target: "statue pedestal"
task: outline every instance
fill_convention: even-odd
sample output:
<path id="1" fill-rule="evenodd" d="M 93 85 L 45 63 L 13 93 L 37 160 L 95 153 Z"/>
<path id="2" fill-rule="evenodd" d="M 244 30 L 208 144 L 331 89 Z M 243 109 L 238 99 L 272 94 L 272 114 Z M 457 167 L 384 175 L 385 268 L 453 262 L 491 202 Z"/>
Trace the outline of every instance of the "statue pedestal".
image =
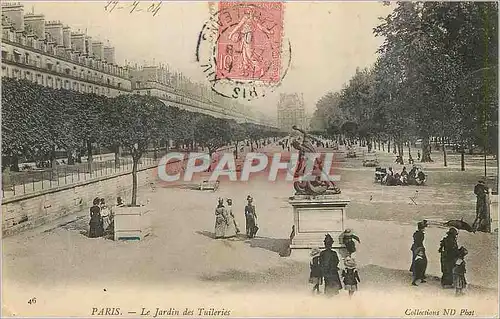
<path id="1" fill-rule="evenodd" d="M 293 206 L 294 212 L 294 218 L 295 234 L 290 247 L 292 249 L 301 249 L 324 248 L 324 239 L 326 234 L 330 234 L 334 240 L 333 248 L 337 250 L 345 247 L 340 241 L 340 236 L 345 229 L 346 215 L 346 206 L 351 202 L 340 195 L 320 195 L 316 196 L 302 195 L 296 195 L 288 202 Z"/>

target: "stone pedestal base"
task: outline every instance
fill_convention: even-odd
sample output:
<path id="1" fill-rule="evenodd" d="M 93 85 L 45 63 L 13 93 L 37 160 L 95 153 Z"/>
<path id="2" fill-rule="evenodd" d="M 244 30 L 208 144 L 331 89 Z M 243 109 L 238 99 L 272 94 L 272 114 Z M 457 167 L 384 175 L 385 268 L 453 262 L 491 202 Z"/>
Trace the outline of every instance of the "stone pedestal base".
<path id="1" fill-rule="evenodd" d="M 341 197 L 341 195 L 323 195 L 317 196 L 297 195 L 288 201 L 293 207 L 294 213 L 295 236 L 292 240 L 291 249 L 301 249 L 324 248 L 324 239 L 326 234 L 330 234 L 334 240 L 333 248 L 340 249 L 344 247 L 340 242 L 340 236 L 345 229 L 346 215 L 346 207 L 350 201 Z"/>
<path id="2" fill-rule="evenodd" d="M 141 206 L 137 207 L 118 207 L 114 209 L 114 240 L 141 240 L 151 233 L 151 225 L 149 211 L 145 206 Z"/>

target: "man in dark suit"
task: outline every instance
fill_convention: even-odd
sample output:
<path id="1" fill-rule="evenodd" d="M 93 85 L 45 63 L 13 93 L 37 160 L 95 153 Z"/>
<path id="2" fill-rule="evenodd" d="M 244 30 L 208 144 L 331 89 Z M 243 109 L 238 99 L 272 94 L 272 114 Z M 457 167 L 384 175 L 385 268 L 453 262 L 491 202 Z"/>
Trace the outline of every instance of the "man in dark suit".
<path id="1" fill-rule="evenodd" d="M 324 240 L 325 250 L 322 251 L 320 255 L 320 265 L 322 272 L 325 284 L 325 294 L 329 296 L 337 295 L 342 288 L 340 277 L 338 271 L 339 258 L 336 252 L 332 250 L 333 239 L 328 233 Z"/>

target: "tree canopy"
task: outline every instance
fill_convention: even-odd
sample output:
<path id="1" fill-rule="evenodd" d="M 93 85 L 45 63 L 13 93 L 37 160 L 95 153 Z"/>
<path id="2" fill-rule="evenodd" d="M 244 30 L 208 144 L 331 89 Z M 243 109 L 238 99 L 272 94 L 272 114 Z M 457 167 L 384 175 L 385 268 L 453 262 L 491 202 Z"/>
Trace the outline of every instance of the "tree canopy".
<path id="1" fill-rule="evenodd" d="M 347 122 L 357 123 L 356 134 L 360 138 L 385 140 L 392 139 L 397 144 L 419 138 L 423 140 L 423 161 L 430 160 L 427 148 L 429 137 L 438 137 L 450 139 L 461 145 L 480 145 L 492 152 L 497 152 L 497 122 L 498 98 L 498 36 L 498 4 L 494 2 L 397 2 L 389 16 L 380 19 L 381 23 L 373 29 L 374 35 L 385 39 L 378 51 L 377 61 L 370 68 L 358 69 L 341 91 L 327 94 L 317 102 L 317 107 L 312 124 L 330 133 L 342 133 L 342 125 Z"/>

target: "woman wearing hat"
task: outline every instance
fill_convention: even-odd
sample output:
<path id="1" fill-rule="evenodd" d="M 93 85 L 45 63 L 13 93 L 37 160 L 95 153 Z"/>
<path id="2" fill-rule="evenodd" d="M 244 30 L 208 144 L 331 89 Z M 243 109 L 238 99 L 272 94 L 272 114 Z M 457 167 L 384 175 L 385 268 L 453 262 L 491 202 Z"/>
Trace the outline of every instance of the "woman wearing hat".
<path id="1" fill-rule="evenodd" d="M 246 230 L 247 237 L 252 239 L 255 235 L 258 229 L 257 222 L 257 216 L 255 211 L 255 206 L 253 203 L 253 198 L 249 195 L 247 196 L 247 200 L 248 204 L 245 207 Z"/>
<path id="2" fill-rule="evenodd" d="M 328 233 L 324 240 L 325 249 L 320 254 L 320 262 L 322 273 L 324 279 L 325 285 L 325 294 L 329 296 L 337 295 L 342 287 L 338 270 L 339 259 L 336 252 L 332 250 L 333 239 Z"/>
<path id="3" fill-rule="evenodd" d="M 221 198 L 218 199 L 218 204 L 215 210 L 216 221 L 215 222 L 215 237 L 216 239 L 223 238 L 225 235 L 227 226 L 226 211 L 224 205 L 224 200 Z"/>
<path id="4" fill-rule="evenodd" d="M 442 273 L 441 284 L 443 288 L 449 288 L 453 287 L 453 275 L 452 271 L 456 261 L 459 255 L 459 250 L 457 240 L 458 233 L 457 229 L 452 227 L 448 231 L 446 236 L 441 241 L 439 251 L 441 255 L 441 269 Z"/>
<path id="5" fill-rule="evenodd" d="M 313 284 L 313 293 L 318 293 L 319 295 L 319 286 L 323 284 L 323 280 L 322 275 L 320 263 L 320 249 L 317 248 L 313 248 L 311 252 L 310 272 L 309 283 Z"/>
<path id="6" fill-rule="evenodd" d="M 229 198 L 225 201 L 227 202 L 227 206 L 225 209 L 225 215 L 227 223 L 226 226 L 226 231 L 224 237 L 227 238 L 235 237 L 238 232 L 239 234 L 239 230 L 232 211 L 232 199 Z"/>
<path id="7" fill-rule="evenodd" d="M 488 204 L 487 203 L 487 198 L 488 190 L 486 186 L 481 179 L 474 188 L 474 192 L 477 198 L 476 203 L 476 219 L 473 224 L 473 228 L 478 231 L 485 232 L 491 232 L 491 223 Z"/>
<path id="8" fill-rule="evenodd" d="M 354 292 L 358 290 L 358 284 L 360 280 L 358 272 L 356 268 L 356 263 L 353 257 L 347 256 L 344 262 L 345 268 L 342 272 L 342 275 L 344 283 L 345 291 L 346 289 L 349 293 L 349 297 L 353 296 Z"/>
<path id="9" fill-rule="evenodd" d="M 413 267 L 416 255 L 416 250 L 421 247 L 424 247 L 423 241 L 424 242 L 426 222 L 422 221 L 417 223 L 417 230 L 414 232 L 413 237 L 413 243 L 411 247 L 412 256 L 412 260 L 411 265 L 409 271 L 413 273 Z"/>
<path id="10" fill-rule="evenodd" d="M 104 231 L 103 228 L 102 220 L 100 212 L 101 212 L 100 206 L 100 198 L 96 197 L 93 201 L 93 205 L 90 209 L 89 235 L 90 238 L 94 238 L 103 236 Z"/>

